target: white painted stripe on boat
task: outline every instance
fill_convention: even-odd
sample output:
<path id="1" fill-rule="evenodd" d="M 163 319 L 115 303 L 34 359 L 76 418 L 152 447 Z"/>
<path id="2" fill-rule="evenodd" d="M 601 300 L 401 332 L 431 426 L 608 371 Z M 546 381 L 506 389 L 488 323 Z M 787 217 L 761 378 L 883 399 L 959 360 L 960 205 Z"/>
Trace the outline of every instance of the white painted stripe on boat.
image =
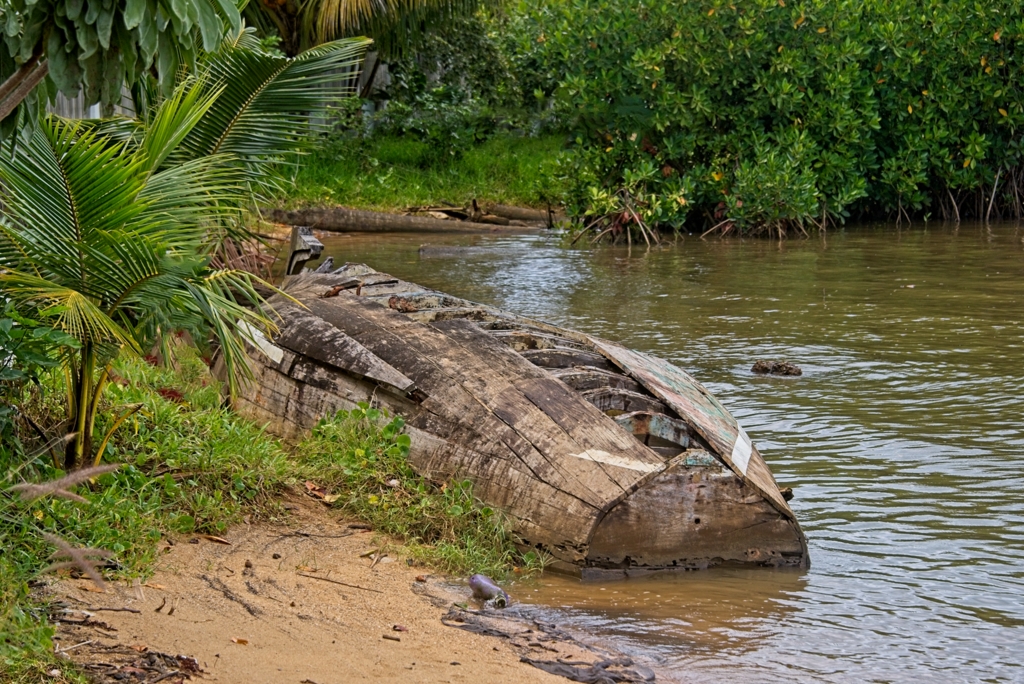
<path id="1" fill-rule="evenodd" d="M 651 463 L 647 463 L 633 459 L 609 453 L 602 450 L 591 449 L 580 453 L 572 454 L 573 457 L 618 467 L 647 473 L 656 471 L 664 468 L 663 464 Z"/>
<path id="2" fill-rule="evenodd" d="M 734 466 L 740 471 L 743 476 L 746 476 L 747 468 L 752 449 L 752 444 L 750 438 L 742 427 L 739 427 L 739 431 L 736 442 L 733 448 L 731 456 L 731 460 Z"/>
<path id="3" fill-rule="evenodd" d="M 276 363 L 280 363 L 284 356 L 284 352 L 281 348 L 274 345 L 257 329 L 245 321 L 238 321 L 238 326 L 240 330 L 250 343 L 259 350 Z"/>

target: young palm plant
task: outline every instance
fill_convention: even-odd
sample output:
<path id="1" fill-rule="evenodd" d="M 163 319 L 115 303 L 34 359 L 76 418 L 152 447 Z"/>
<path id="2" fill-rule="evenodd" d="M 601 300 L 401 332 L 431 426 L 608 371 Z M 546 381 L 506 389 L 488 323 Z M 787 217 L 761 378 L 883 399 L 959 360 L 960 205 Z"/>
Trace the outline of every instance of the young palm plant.
<path id="1" fill-rule="evenodd" d="M 229 371 L 232 392 L 247 371 L 243 343 L 252 328 L 271 335 L 275 328 L 254 287 L 258 280 L 244 271 L 210 268 L 209 234 L 239 211 L 238 196 L 244 193 L 245 174 L 228 155 L 212 154 L 173 164 L 165 163 L 217 100 L 221 92 L 202 79 L 191 79 L 160 105 L 139 141 L 118 142 L 80 123 L 49 116 L 13 154 L 0 154 L 0 200 L 5 208 L 0 224 L 0 286 L 3 296 L 37 311 L 37 319 L 75 338 L 78 348 L 64 347 L 62 361 L 67 381 L 68 431 L 76 434 L 64 453 L 66 471 L 89 465 L 93 454 L 93 429 L 113 360 L 122 352 L 142 354 L 163 334 L 188 329 L 196 340 L 216 338 Z"/>

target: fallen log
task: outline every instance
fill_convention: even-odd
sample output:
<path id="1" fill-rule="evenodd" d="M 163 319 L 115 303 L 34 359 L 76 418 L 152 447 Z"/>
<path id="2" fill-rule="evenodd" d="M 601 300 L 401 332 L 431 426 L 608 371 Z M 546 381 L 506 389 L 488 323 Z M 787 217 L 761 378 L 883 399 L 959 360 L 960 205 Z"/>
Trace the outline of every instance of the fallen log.
<path id="1" fill-rule="evenodd" d="M 414 216 L 332 207 L 291 210 L 274 209 L 267 212 L 268 218 L 275 222 L 296 226 L 307 226 L 318 230 L 344 232 L 455 232 L 486 233 L 499 231 L 520 232 L 527 232 L 532 229 L 519 226 L 503 226 L 466 221 L 446 220 L 421 216 Z"/>
<path id="2" fill-rule="evenodd" d="M 535 209 L 497 204 L 487 204 L 486 209 L 489 213 L 509 219 L 548 224 L 549 222 L 549 214 L 548 210 Z"/>

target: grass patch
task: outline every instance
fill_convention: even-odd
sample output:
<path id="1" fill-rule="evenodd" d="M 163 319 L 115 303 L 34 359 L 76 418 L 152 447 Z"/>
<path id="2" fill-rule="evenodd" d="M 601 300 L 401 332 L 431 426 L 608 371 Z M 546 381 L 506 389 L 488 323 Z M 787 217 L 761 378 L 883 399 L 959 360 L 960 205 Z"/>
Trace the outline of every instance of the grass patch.
<path id="1" fill-rule="evenodd" d="M 304 159 L 286 201 L 291 206 L 314 205 L 340 205 L 352 208 L 386 211 L 403 210 L 407 207 L 444 204 L 465 205 L 473 199 L 522 206 L 545 207 L 548 194 L 548 169 L 564 145 L 564 136 L 550 135 L 532 138 L 502 134 L 468 148 L 459 158 L 451 159 L 439 154 L 429 143 L 411 137 L 377 136 L 367 139 L 337 139 L 321 150 Z"/>
<path id="2" fill-rule="evenodd" d="M 515 565 L 525 565 L 528 572 L 541 568 L 540 558 L 532 552 L 521 556 L 510 542 L 508 521 L 500 512 L 479 504 L 473 496 L 472 482 L 466 480 L 446 483 L 439 487 L 416 474 L 407 461 L 410 439 L 402 431 L 404 423 L 401 417 L 388 418 L 385 413 L 365 405 L 350 411 L 342 411 L 332 418 L 322 420 L 296 451 L 302 454 L 304 469 L 320 484 L 335 492 L 334 505 L 354 516 L 371 523 L 375 529 L 405 539 L 407 553 L 449 573 L 480 572 L 501 578 Z"/>
<path id="3" fill-rule="evenodd" d="M 27 585 L 47 563 L 53 549 L 43 538 L 43 532 L 57 535 L 76 546 L 103 548 L 115 553 L 105 572 L 111 578 L 145 577 L 153 567 L 157 540 L 170 533 L 222 532 L 245 515 L 272 520 L 282 514 L 273 495 L 284 487 L 312 480 L 328 489 L 335 507 L 374 526 L 377 531 L 401 537 L 408 554 L 443 571 L 456 573 L 485 572 L 502 578 L 516 566 L 539 569 L 541 560 L 532 554 L 523 557 L 515 550 L 505 517 L 474 500 L 470 482 L 456 482 L 438 486 L 417 475 L 406 461 L 410 438 L 402 433 L 403 421 L 365 406 L 324 420 L 293 452 L 258 426 L 223 407 L 219 389 L 194 351 L 179 351 L 175 370 L 156 368 L 141 360 L 121 360 L 107 395 L 108 417 L 117 413 L 112 407 L 141 403 L 145 406 L 120 428 L 105 459 L 122 467 L 77 490 L 89 503 L 46 497 L 25 503 L 7 489 L 16 483 L 50 480 L 61 475 L 44 451 L 31 458 L 0 460 L 0 546 L 0 682 L 40 681 L 53 667 L 68 671 L 65 681 L 85 681 L 54 658 L 46 607 L 32 602 Z M 57 410 L 38 397 L 30 406 L 42 417 Z M 57 383 L 43 387 L 42 397 L 52 397 Z"/>

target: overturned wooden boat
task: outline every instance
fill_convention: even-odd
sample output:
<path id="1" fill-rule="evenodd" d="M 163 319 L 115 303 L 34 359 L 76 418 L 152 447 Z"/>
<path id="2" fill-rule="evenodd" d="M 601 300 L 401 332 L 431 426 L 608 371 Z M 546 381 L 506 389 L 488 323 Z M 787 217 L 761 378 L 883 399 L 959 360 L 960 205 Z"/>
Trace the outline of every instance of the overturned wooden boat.
<path id="1" fill-rule="evenodd" d="M 347 264 L 330 273 L 306 273 L 288 278 L 283 288 L 301 307 L 278 296 L 270 301 L 281 316 L 280 333 L 272 340 L 256 337 L 251 353 L 257 384 L 237 400 L 236 408 L 287 438 L 296 438 L 324 416 L 367 400 L 405 417 L 412 440 L 410 462 L 421 474 L 439 482 L 462 476 L 474 480 L 476 496 L 510 515 L 522 544 L 549 552 L 558 568 L 587 576 L 671 569 L 697 569 L 728 562 L 808 567 L 806 538 L 763 458 L 731 414 L 690 375 L 662 359 L 596 338 L 427 289 L 360 264 Z"/>

